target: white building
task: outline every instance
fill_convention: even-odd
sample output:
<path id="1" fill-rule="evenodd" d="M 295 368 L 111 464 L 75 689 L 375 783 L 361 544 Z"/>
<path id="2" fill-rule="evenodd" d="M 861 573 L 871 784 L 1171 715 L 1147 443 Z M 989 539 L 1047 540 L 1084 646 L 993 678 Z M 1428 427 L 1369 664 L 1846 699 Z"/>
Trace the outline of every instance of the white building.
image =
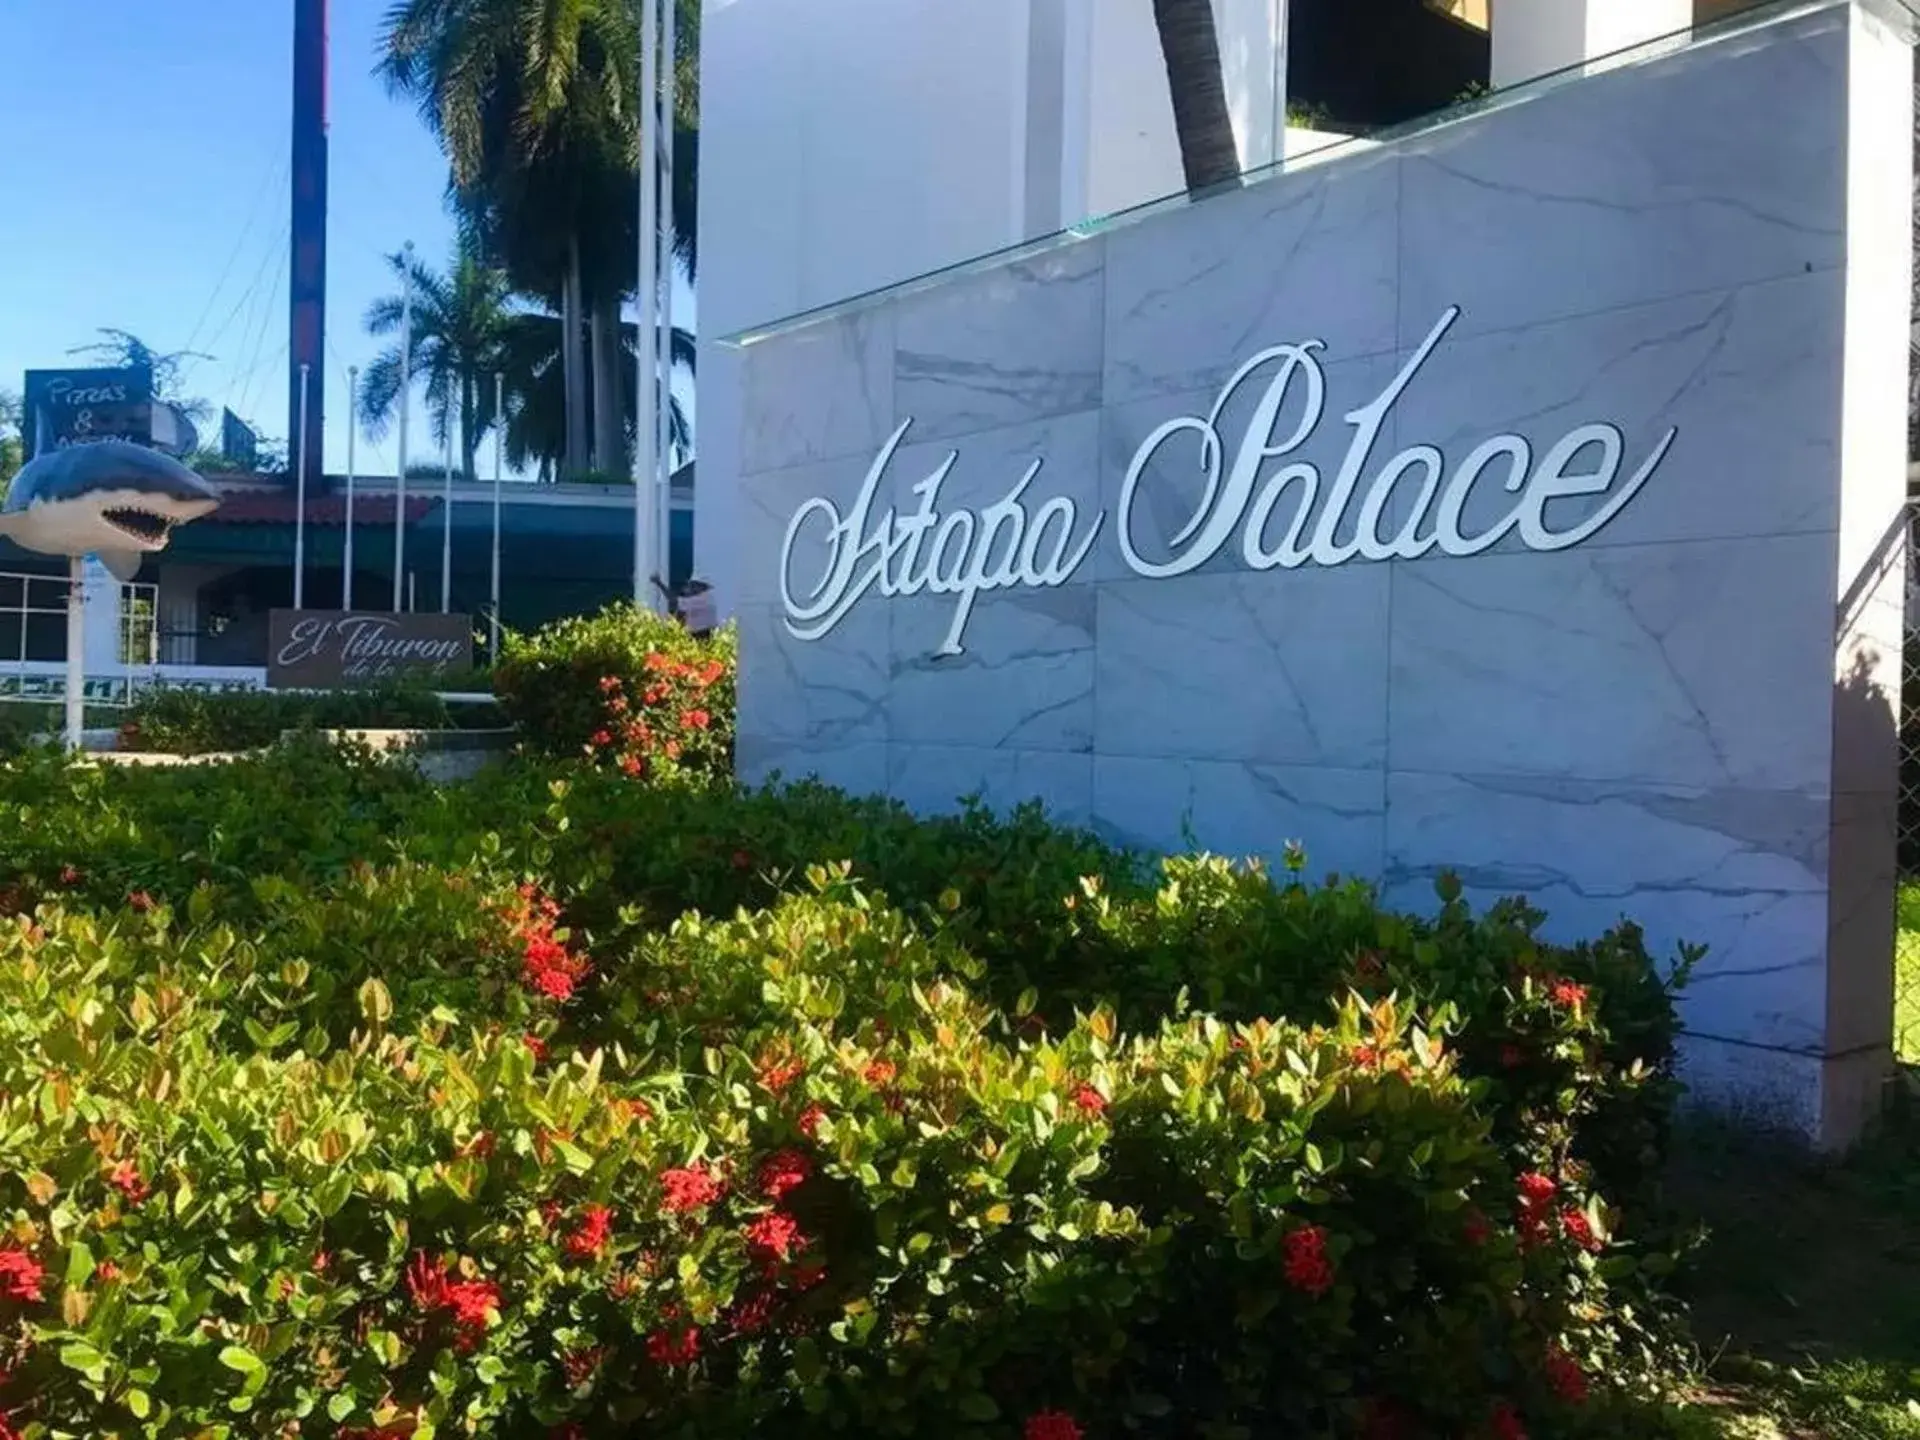
<path id="1" fill-rule="evenodd" d="M 701 61 L 700 483 L 695 567 L 713 582 L 723 613 L 732 607 L 740 399 L 738 356 L 719 342 L 730 336 L 1180 191 L 1183 178 L 1151 0 L 705 0 Z M 1442 107 L 1474 83 L 1503 86 L 1686 27 L 1746 0 L 1494 0 L 1489 33 L 1488 0 L 1214 0 L 1227 94 L 1244 167 L 1254 169 L 1332 138 L 1287 131 L 1290 96 L 1300 117 L 1378 125 Z"/>

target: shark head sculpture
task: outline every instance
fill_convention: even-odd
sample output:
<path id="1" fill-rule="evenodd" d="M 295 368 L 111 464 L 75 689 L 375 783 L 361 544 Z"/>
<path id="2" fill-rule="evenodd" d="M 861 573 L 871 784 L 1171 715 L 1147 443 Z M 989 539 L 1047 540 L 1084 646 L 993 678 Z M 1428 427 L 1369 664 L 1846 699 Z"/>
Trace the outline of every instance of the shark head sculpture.
<path id="1" fill-rule="evenodd" d="M 204 516 L 219 506 L 219 495 L 194 472 L 164 453 L 128 442 L 104 441 L 51 452 L 35 459 L 15 476 L 0 512 L 0 533 L 27 549 L 46 554 L 74 556 L 96 553 L 111 573 L 124 582 L 136 575 L 144 555 L 164 550 L 173 527 Z"/>

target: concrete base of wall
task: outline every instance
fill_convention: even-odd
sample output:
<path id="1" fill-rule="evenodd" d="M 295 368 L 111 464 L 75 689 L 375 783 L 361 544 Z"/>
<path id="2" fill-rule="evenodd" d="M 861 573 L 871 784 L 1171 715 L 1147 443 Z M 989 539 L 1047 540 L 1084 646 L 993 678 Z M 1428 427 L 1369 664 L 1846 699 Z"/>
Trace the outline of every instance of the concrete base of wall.
<path id="1" fill-rule="evenodd" d="M 1688 1087 L 1687 1104 L 1727 1117 L 1742 1125 L 1795 1135 L 1823 1152 L 1843 1151 L 1855 1143 L 1882 1112 L 1894 1068 L 1889 1045 L 1831 1057 L 1793 1053 L 1696 1036 L 1682 1036 L 1679 1054 L 1679 1076 Z"/>

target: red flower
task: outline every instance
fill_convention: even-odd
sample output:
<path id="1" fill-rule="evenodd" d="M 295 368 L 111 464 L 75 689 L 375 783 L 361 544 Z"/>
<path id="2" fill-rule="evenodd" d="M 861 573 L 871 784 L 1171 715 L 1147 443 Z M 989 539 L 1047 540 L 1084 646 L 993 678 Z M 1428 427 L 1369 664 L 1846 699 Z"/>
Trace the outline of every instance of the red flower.
<path id="1" fill-rule="evenodd" d="M 41 1286 L 45 1273 L 43 1266 L 29 1254 L 14 1248 L 0 1249 L 0 1298 L 31 1302 L 43 1301 Z"/>
<path id="2" fill-rule="evenodd" d="M 1333 1267 L 1325 1249 L 1326 1233 L 1320 1226 L 1307 1224 L 1289 1233 L 1283 1241 L 1283 1272 L 1288 1283 L 1295 1288 L 1315 1297 L 1324 1294 L 1334 1283 Z"/>
<path id="3" fill-rule="evenodd" d="M 143 890 L 137 890 L 130 893 L 127 898 L 127 905 L 137 913 L 146 913 L 155 908 L 155 901 L 149 893 Z"/>
<path id="4" fill-rule="evenodd" d="M 745 1233 L 748 1244 L 759 1255 L 784 1261 L 789 1258 L 795 1249 L 804 1247 L 805 1242 L 797 1223 L 791 1216 L 775 1211 L 759 1217 L 747 1226 Z"/>
<path id="5" fill-rule="evenodd" d="M 767 1061 L 763 1063 L 758 1075 L 759 1083 L 772 1094 L 779 1095 L 796 1079 L 805 1073 L 805 1063 L 796 1060 L 784 1062 Z"/>
<path id="6" fill-rule="evenodd" d="M 670 1169 L 662 1173 L 661 1180 L 663 1192 L 662 1209 L 668 1213 L 681 1213 L 702 1207 L 713 1202 L 721 1194 L 722 1186 L 709 1167 L 701 1164 L 693 1167 Z"/>
<path id="7" fill-rule="evenodd" d="M 1596 1234 L 1586 1214 L 1579 1209 L 1568 1207 L 1562 1211 L 1561 1222 L 1564 1233 L 1573 1244 L 1586 1251 L 1597 1253 L 1604 1249 L 1604 1243 Z"/>
<path id="8" fill-rule="evenodd" d="M 456 1324 L 465 1329 L 484 1329 L 490 1314 L 499 1312 L 501 1296 L 496 1284 L 486 1280 L 448 1282 L 445 1291 L 445 1308 L 451 1311 Z"/>
<path id="9" fill-rule="evenodd" d="M 810 1139 L 816 1137 L 820 1123 L 827 1118 L 825 1108 L 817 1102 L 808 1105 L 797 1118 L 796 1124 L 801 1133 Z"/>
<path id="10" fill-rule="evenodd" d="M 571 998 L 577 984 L 592 970 L 588 961 L 574 955 L 548 932 L 535 931 L 526 936 L 521 981 L 531 990 L 552 999 L 563 1001 Z"/>
<path id="11" fill-rule="evenodd" d="M 668 740 L 663 747 L 665 753 L 669 759 L 677 760 L 682 752 L 682 748 L 678 740 Z"/>
<path id="12" fill-rule="evenodd" d="M 564 1353 L 561 1357 L 561 1365 L 570 1388 L 577 1388 L 585 1383 L 598 1368 L 605 1355 L 604 1347 L 595 1347 L 589 1349 Z"/>
<path id="13" fill-rule="evenodd" d="M 113 1261 L 107 1260 L 99 1263 L 96 1269 L 96 1276 L 101 1283 L 106 1284 L 114 1283 L 121 1278 L 121 1272 L 118 1266 Z"/>
<path id="14" fill-rule="evenodd" d="M 771 1289 L 761 1289 L 734 1304 L 728 1317 L 734 1334 L 745 1336 L 754 1335 L 765 1329 L 778 1302 L 778 1293 Z"/>
<path id="15" fill-rule="evenodd" d="M 61 885 L 69 888 L 80 884 L 83 878 L 82 872 L 70 864 L 62 867 L 59 873 L 59 881 Z"/>
<path id="16" fill-rule="evenodd" d="M 594 732 L 589 741 L 590 745 L 596 748 L 603 748 L 609 746 L 613 743 L 613 735 L 607 730 L 603 728 Z"/>
<path id="17" fill-rule="evenodd" d="M 807 1155 L 795 1149 L 787 1148 L 774 1153 L 763 1164 L 759 1172 L 759 1188 L 768 1199 L 776 1202 L 805 1182 L 813 1172 L 813 1163 Z"/>
<path id="18" fill-rule="evenodd" d="M 1527 1172 L 1518 1177 L 1517 1185 L 1523 1209 L 1532 1210 L 1543 1208 L 1549 1203 L 1557 1192 L 1556 1181 L 1538 1172 Z"/>
<path id="19" fill-rule="evenodd" d="M 711 717 L 708 711 L 701 709 L 693 709 L 684 713 L 682 717 L 682 728 L 698 730 L 706 730 L 710 725 Z"/>
<path id="20" fill-rule="evenodd" d="M 643 773 L 646 765 L 640 756 L 629 754 L 622 757 L 620 761 L 620 768 L 624 774 L 630 778 L 639 778 Z"/>
<path id="21" fill-rule="evenodd" d="M 1529 1440 L 1519 1413 L 1508 1403 L 1502 1402 L 1495 1407 L 1491 1419 L 1491 1428 L 1496 1440 Z"/>
<path id="22" fill-rule="evenodd" d="M 719 660 L 708 660 L 694 672 L 693 683 L 700 688 L 706 688 L 718 681 L 725 672 L 725 665 Z"/>
<path id="23" fill-rule="evenodd" d="M 690 1365 L 697 1359 L 700 1347 L 700 1332 L 698 1326 L 688 1326 L 678 1330 L 657 1329 L 648 1336 L 647 1353 L 654 1362 L 663 1366 L 676 1367 Z"/>
<path id="24" fill-rule="evenodd" d="M 1586 987 L 1570 980 L 1561 979 L 1555 982 L 1550 991 L 1550 997 L 1554 1003 L 1570 1009 L 1577 1009 L 1585 1002 L 1588 993 Z"/>
<path id="25" fill-rule="evenodd" d="M 1080 1085 L 1071 1098 L 1074 1106 L 1084 1115 L 1091 1117 L 1101 1116 L 1106 1110 L 1108 1103 L 1105 1097 L 1096 1089 L 1089 1085 Z"/>
<path id="26" fill-rule="evenodd" d="M 129 1159 L 117 1163 L 109 1175 L 109 1183 L 119 1190 L 130 1205 L 137 1205 L 143 1202 L 150 1192 L 140 1175 L 136 1164 Z"/>
<path id="27" fill-rule="evenodd" d="M 1501 1046 L 1500 1053 L 1500 1061 L 1503 1067 L 1510 1069 L 1518 1068 L 1525 1063 L 1526 1055 L 1521 1047 L 1512 1043 L 1506 1043 Z"/>
<path id="28" fill-rule="evenodd" d="M 548 1433 L 548 1440 L 586 1440 L 586 1432 L 578 1423 L 569 1422 L 553 1427 Z"/>
<path id="29" fill-rule="evenodd" d="M 875 1088 L 883 1088 L 893 1083 L 897 1075 L 897 1068 L 891 1061 L 876 1059 L 867 1065 L 863 1071 L 863 1078 L 868 1085 Z"/>
<path id="30" fill-rule="evenodd" d="M 1043 1410 L 1029 1417 L 1024 1425 L 1023 1440 L 1082 1440 L 1084 1431 L 1069 1413 L 1055 1410 Z"/>
<path id="31" fill-rule="evenodd" d="M 21 1440 L 21 1432 L 14 1428 L 4 1413 L 0 1413 L 0 1440 Z"/>
<path id="32" fill-rule="evenodd" d="M 651 652 L 644 658 L 644 667 L 648 672 L 659 673 L 671 668 L 674 662 L 667 656 L 660 652 Z"/>
<path id="33" fill-rule="evenodd" d="M 1413 1423 L 1407 1412 L 1391 1401 L 1375 1399 L 1366 1402 L 1361 1417 L 1361 1440 L 1406 1440 L 1413 1434 Z"/>
<path id="34" fill-rule="evenodd" d="M 1377 1047 L 1372 1044 L 1363 1042 L 1355 1045 L 1350 1053 L 1351 1062 L 1357 1067 L 1363 1069 L 1376 1069 L 1381 1059 Z"/>
<path id="35" fill-rule="evenodd" d="M 1576 1360 L 1555 1345 L 1549 1349 L 1544 1362 L 1544 1368 L 1549 1387 L 1564 1401 L 1574 1404 L 1584 1403 L 1588 1397 L 1588 1384 L 1585 1374 Z"/>
<path id="36" fill-rule="evenodd" d="M 1468 1245 L 1477 1248 L 1485 1244 L 1491 1233 L 1491 1226 L 1484 1214 L 1479 1209 L 1470 1207 L 1465 1213 L 1463 1220 L 1463 1237 Z"/>
<path id="37" fill-rule="evenodd" d="M 652 705 L 657 704 L 666 699 L 671 693 L 671 687 L 663 682 L 648 686 L 642 695 L 643 704 Z"/>
<path id="38" fill-rule="evenodd" d="M 604 1250 L 612 1228 L 614 1213 L 611 1208 L 601 1205 L 590 1205 L 585 1209 L 574 1233 L 567 1238 L 566 1247 L 569 1253 L 579 1257 L 598 1256 Z"/>
<path id="39" fill-rule="evenodd" d="M 622 689 L 622 682 L 619 677 L 612 675 L 607 675 L 600 678 L 599 687 L 603 693 L 609 694 Z"/>
<path id="40" fill-rule="evenodd" d="M 523 1043 L 533 1055 L 536 1062 L 545 1063 L 549 1056 L 549 1048 L 545 1041 L 539 1037 L 529 1032 L 522 1037 Z"/>
<path id="41" fill-rule="evenodd" d="M 324 1277 L 328 1272 L 331 1266 L 332 1258 L 329 1252 L 323 1250 L 316 1253 L 311 1262 L 311 1269 L 315 1275 Z"/>

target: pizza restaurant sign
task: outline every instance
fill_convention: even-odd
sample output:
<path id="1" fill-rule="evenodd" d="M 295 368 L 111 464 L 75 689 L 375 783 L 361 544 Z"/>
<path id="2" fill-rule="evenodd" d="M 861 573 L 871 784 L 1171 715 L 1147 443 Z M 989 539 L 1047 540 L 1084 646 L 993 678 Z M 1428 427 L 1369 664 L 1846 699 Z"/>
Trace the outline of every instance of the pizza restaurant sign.
<path id="1" fill-rule="evenodd" d="M 405 680 L 437 679 L 472 669 L 472 624 L 466 615 L 347 611 L 273 610 L 269 619 L 268 685 L 274 688 L 319 688 L 381 684 Z"/>
<path id="2" fill-rule="evenodd" d="M 1591 421 L 1571 428 L 1536 458 L 1527 439 L 1509 432 L 1490 435 L 1451 465 L 1436 445 L 1418 442 L 1373 465 L 1375 442 L 1395 403 L 1415 380 L 1461 312 L 1451 306 L 1379 396 L 1342 417 L 1352 432 L 1344 458 L 1331 478 L 1297 455 L 1320 428 L 1327 399 L 1320 340 L 1278 345 L 1252 356 L 1228 380 L 1207 415 L 1172 418 L 1149 435 L 1131 460 L 1118 497 L 1114 526 L 1124 564 L 1137 576 L 1164 579 L 1194 571 L 1225 549 L 1254 571 L 1421 557 L 1434 551 L 1460 558 L 1482 553 L 1512 534 L 1526 549 L 1550 552 L 1571 548 L 1597 533 L 1635 498 L 1665 458 L 1678 432 L 1671 428 L 1622 479 L 1626 443 L 1617 425 Z M 904 515 L 896 505 L 876 513 L 876 498 L 912 422 L 908 418 L 886 440 L 846 513 L 825 497 L 810 498 L 792 515 L 782 543 L 780 583 L 787 629 L 802 641 L 823 638 L 864 596 L 954 596 L 952 622 L 936 655 L 962 654 L 967 621 L 980 594 L 1020 587 L 1056 587 L 1068 581 L 1089 557 L 1108 516 L 1082 517 L 1074 501 L 1058 494 L 1031 508 L 1027 492 L 1045 463 L 1035 458 L 1000 499 L 980 510 L 939 508 L 941 488 L 959 458 L 956 451 L 910 491 L 918 502 Z M 1163 452 L 1196 463 L 1204 486 L 1192 513 L 1157 558 L 1139 553 L 1131 522 L 1148 468 Z M 1497 483 L 1515 498 L 1503 516 L 1472 535 L 1463 526 L 1474 486 Z M 808 532 L 825 541 L 822 573 L 796 588 L 794 545 Z M 1243 433 L 1221 434 L 1221 414 L 1242 388 L 1258 384 L 1258 400 Z M 1584 518 L 1561 529 L 1550 524 L 1546 507 L 1556 499 L 1604 497 Z M 1389 504 L 1400 487 L 1412 487 L 1413 503 L 1389 524 Z"/>

